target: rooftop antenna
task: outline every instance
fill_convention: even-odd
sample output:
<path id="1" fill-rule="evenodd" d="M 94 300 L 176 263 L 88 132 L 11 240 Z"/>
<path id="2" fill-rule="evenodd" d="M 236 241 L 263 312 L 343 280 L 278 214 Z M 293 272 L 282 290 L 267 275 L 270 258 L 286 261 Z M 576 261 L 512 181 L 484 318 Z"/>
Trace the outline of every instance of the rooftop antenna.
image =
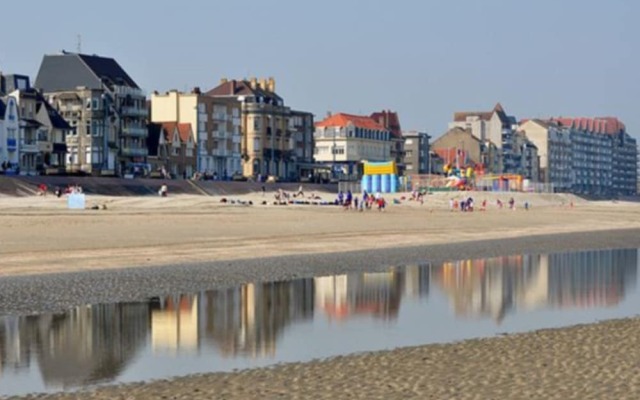
<path id="1" fill-rule="evenodd" d="M 79 33 L 77 36 L 77 50 L 78 54 L 81 54 L 82 52 L 82 37 Z"/>

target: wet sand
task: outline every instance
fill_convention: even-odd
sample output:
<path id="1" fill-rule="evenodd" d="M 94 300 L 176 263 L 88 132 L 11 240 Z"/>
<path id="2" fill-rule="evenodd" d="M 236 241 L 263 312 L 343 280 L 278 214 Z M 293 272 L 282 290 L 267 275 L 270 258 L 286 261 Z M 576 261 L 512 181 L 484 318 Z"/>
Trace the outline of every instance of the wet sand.
<path id="1" fill-rule="evenodd" d="M 103 388 L 95 391 L 75 394 L 58 394 L 45 397 L 54 400 L 81 399 L 266 399 L 282 398 L 311 399 L 523 399 L 640 399 L 640 319 L 631 319 L 553 330 L 547 330 L 498 338 L 472 340 L 454 344 L 425 346 L 343 357 L 301 364 L 288 364 L 266 369 L 257 369 L 238 372 L 203 375 L 151 383 Z"/>
<path id="2" fill-rule="evenodd" d="M 447 198 L 432 199 L 424 206 L 409 204 L 391 207 L 384 213 L 346 212 L 330 207 L 223 206 L 213 199 L 197 197 L 163 199 L 135 198 L 96 198 L 89 201 L 110 205 L 106 211 L 69 212 L 58 199 L 0 199 L 0 260 L 0 301 L 3 311 L 36 312 L 75 284 L 74 296 L 57 305 L 103 301 L 102 295 L 133 299 L 146 281 L 150 291 L 166 292 L 271 279 L 284 279 L 395 264 L 411 260 L 438 260 L 570 249 L 640 247 L 640 206 L 632 203 L 599 203 L 577 202 L 573 208 L 554 196 L 534 199 L 534 209 L 510 211 L 493 208 L 486 212 L 452 213 L 447 210 Z M 464 399 L 640 399 L 640 320 L 633 319 L 444 345 L 431 345 L 232 373 L 210 374 L 142 384 L 107 387 L 88 392 L 39 396 L 54 399 L 222 399 L 323 398 L 404 399 L 409 398 Z M 83 296 L 84 278 L 91 283 Z M 30 303 L 25 310 L 17 307 L 23 303 Z"/>

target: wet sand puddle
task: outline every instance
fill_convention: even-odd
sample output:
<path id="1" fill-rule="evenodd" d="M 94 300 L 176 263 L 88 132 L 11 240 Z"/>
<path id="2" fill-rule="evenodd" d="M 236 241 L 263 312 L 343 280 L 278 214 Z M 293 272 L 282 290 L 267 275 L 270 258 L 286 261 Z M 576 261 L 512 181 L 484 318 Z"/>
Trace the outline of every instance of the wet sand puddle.
<path id="1" fill-rule="evenodd" d="M 549 254 L 537 254 L 457 261 L 438 265 L 424 264 L 390 268 L 386 272 L 359 273 L 259 284 L 247 284 L 233 288 L 155 298 L 147 302 L 108 304 L 77 307 L 65 313 L 33 316 L 0 316 L 0 396 L 76 389 L 101 384 L 132 382 L 201 373 L 267 366 L 277 363 L 303 361 L 353 353 L 433 343 L 440 343 L 634 316 L 640 308 L 640 295 L 637 291 L 638 249 Z"/>

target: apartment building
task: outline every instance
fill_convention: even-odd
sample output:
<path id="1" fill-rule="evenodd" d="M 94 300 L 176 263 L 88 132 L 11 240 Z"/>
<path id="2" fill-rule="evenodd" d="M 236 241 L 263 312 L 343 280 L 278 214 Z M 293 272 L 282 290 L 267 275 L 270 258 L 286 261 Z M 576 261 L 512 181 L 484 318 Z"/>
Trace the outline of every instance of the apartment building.
<path id="1" fill-rule="evenodd" d="M 65 172 L 66 136 L 72 129 L 51 106 L 40 93 L 31 87 L 29 77 L 24 75 L 0 75 L 0 96 L 7 95 L 7 100 L 16 111 L 17 124 L 13 129 L 11 135 L 16 142 L 0 144 L 3 162 L 11 163 L 12 168 L 4 168 L 13 172 L 26 175 L 47 174 L 57 174 Z M 9 157 L 9 151 L 15 152 L 14 157 Z"/>
<path id="2" fill-rule="evenodd" d="M 515 117 L 506 114 L 503 108 L 499 102 L 492 111 L 470 112 L 454 112 L 454 121 L 449 124 L 449 128 L 457 127 L 470 130 L 473 135 L 488 146 L 490 141 L 499 149 L 501 156 L 501 165 L 499 169 L 490 172 L 500 173 L 520 174 L 531 180 L 537 180 L 537 174 L 535 170 L 537 151 L 535 145 L 517 134 L 518 125 Z"/>
<path id="3" fill-rule="evenodd" d="M 370 117 L 341 113 L 330 115 L 325 119 L 317 123 L 314 135 L 315 143 L 315 158 L 316 162 L 330 166 L 335 174 L 352 176 L 358 173 L 357 166 L 363 161 L 393 161 L 391 154 L 392 136 L 390 131 Z"/>
<path id="4" fill-rule="evenodd" d="M 213 97 L 202 93 L 199 88 L 195 88 L 189 93 L 185 93 L 174 90 L 161 94 L 154 92 L 151 97 L 151 121 L 155 123 L 171 122 L 191 125 L 193 133 L 193 138 L 197 148 L 196 164 L 194 168 L 197 172 L 222 179 L 242 172 L 241 145 L 242 134 L 241 127 L 241 107 L 237 100 Z"/>
<path id="5" fill-rule="evenodd" d="M 636 194 L 637 168 L 638 164 L 637 155 L 638 154 L 636 141 L 626 131 L 625 125 L 615 117 L 599 117 L 595 118 L 551 118 L 570 132 L 572 140 L 573 163 L 574 173 L 573 190 L 578 193 L 614 196 Z"/>
<path id="6" fill-rule="evenodd" d="M 309 149 L 312 145 L 313 119 L 312 114 L 293 110 L 285 104 L 283 99 L 276 92 L 276 81 L 272 79 L 229 80 L 224 77 L 217 86 L 204 94 L 217 99 L 226 99 L 234 102 L 240 106 L 242 138 L 241 142 L 242 172 L 245 177 L 261 177 L 272 176 L 282 180 L 297 180 L 311 161 Z"/>
<path id="7" fill-rule="evenodd" d="M 73 128 L 66 138 L 67 152 L 67 172 L 100 175 L 125 175 L 134 173 L 146 166 L 147 111 L 145 94 L 136 83 L 114 59 L 93 55 L 64 52 L 60 54 L 44 55 L 34 86 L 43 92 L 49 102 Z"/>
<path id="8" fill-rule="evenodd" d="M 538 150 L 539 160 L 539 182 L 552 185 L 554 191 L 559 192 L 569 192 L 572 188 L 573 164 L 571 135 L 569 131 L 561 127 L 557 122 L 537 119 L 522 121 L 518 129 L 524 133 L 529 140 L 535 144 Z"/>
<path id="9" fill-rule="evenodd" d="M 420 174 L 429 174 L 435 171 L 431 168 L 430 157 L 430 137 L 427 133 L 415 131 L 406 131 L 402 133 L 404 140 L 404 155 L 402 164 L 404 165 L 405 175 Z"/>
<path id="10" fill-rule="evenodd" d="M 637 194 L 637 142 L 626 131 L 624 124 L 615 117 L 579 118 L 568 118 L 553 118 L 546 120 L 526 120 L 521 123 L 520 130 L 526 133 L 527 137 L 538 145 L 541 150 L 541 177 L 563 191 L 570 191 L 575 193 L 608 196 L 624 196 Z"/>

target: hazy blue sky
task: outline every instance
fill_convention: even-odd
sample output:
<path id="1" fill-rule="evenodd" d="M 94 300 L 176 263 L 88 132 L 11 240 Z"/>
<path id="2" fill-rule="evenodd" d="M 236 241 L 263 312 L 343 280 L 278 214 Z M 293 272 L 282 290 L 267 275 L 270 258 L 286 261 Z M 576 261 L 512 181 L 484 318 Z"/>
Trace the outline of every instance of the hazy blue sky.
<path id="1" fill-rule="evenodd" d="M 114 57 L 146 91 L 201 87 L 206 90 L 216 85 L 221 77 L 275 76 L 279 92 L 289 106 L 314 112 L 320 120 L 328 110 L 365 114 L 385 107 L 399 112 L 403 129 L 425 129 L 437 136 L 443 132 L 454 111 L 491 109 L 498 100 L 515 117 L 615 115 L 626 122 L 629 132 L 640 138 L 640 23 L 640 1 L 630 0 L 545 0 L 527 1 L 505 0 L 432 1 L 334 0 L 312 1 L 289 0 L 199 1 L 90 1 L 64 0 L 28 2 L 19 1 L 2 4 L 3 38 L 0 45 L 0 71 L 26 73 L 35 77 L 43 54 L 77 49 L 77 33 L 82 35 L 82 52 Z"/>

